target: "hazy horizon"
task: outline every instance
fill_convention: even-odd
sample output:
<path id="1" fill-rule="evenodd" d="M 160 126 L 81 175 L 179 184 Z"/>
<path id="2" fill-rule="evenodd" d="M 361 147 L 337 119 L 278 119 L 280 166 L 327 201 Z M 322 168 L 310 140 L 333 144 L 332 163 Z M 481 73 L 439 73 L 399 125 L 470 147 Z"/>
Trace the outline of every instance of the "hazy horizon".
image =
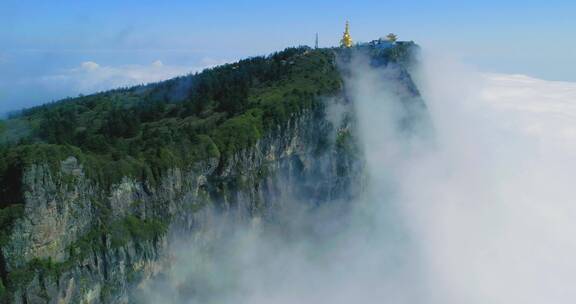
<path id="1" fill-rule="evenodd" d="M 413 40 L 425 48 L 456 58 L 484 72 L 527 75 L 536 78 L 557 81 L 576 81 L 576 74 L 567 62 L 576 62 L 576 41 L 570 40 L 570 29 L 576 28 L 576 22 L 570 13 L 576 10 L 576 3 L 558 0 L 542 4 L 532 1 L 509 1 L 502 3 L 492 0 L 478 4 L 449 1 L 398 3 L 383 3 L 335 1 L 317 1 L 313 3 L 298 0 L 285 5 L 260 1 L 219 1 L 215 3 L 195 3 L 176 1 L 164 4 L 151 1 L 124 1 L 120 3 L 105 1 L 90 4 L 71 1 L 58 1 L 30 3 L 8 0 L 0 4 L 0 19 L 4 26 L 0 27 L 0 114 L 52 101 L 119 87 L 157 81 L 200 70 L 206 67 L 251 56 L 264 55 L 290 46 L 313 45 L 316 32 L 321 47 L 338 45 L 345 21 L 350 19 L 352 36 L 355 41 L 369 41 L 393 32 L 402 40 Z"/>

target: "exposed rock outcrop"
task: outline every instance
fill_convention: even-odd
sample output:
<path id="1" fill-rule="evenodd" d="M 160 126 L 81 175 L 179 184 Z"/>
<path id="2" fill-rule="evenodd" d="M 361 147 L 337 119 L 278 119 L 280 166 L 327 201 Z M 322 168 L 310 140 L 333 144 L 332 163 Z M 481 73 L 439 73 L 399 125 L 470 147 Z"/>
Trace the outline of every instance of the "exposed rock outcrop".
<path id="1" fill-rule="evenodd" d="M 347 198 L 355 193 L 361 173 L 361 164 L 352 153 L 354 142 L 337 142 L 341 130 L 350 128 L 344 120 L 336 124 L 326 118 L 325 108 L 343 100 L 328 98 L 318 107 L 293 116 L 286 125 L 280 125 L 250 148 L 220 160 L 215 158 L 199 162 L 191 168 L 174 168 L 169 170 L 155 186 L 125 178 L 109 190 L 100 188 L 84 175 L 81 163 L 73 156 L 63 160 L 59 171 L 54 172 L 46 165 L 34 165 L 26 170 L 23 181 L 26 204 L 24 214 L 15 224 L 8 245 L 2 248 L 8 272 L 16 275 L 20 287 L 13 295 L 13 303 L 127 303 L 129 288 L 159 272 L 171 262 L 165 252 L 168 247 L 171 231 L 188 231 L 196 229 L 210 229 L 211 219 L 217 214 L 226 213 L 241 221 L 254 217 L 266 218 L 281 208 L 287 197 L 305 197 L 312 204 Z M 96 213 L 108 209 L 111 226 L 119 225 L 117 232 L 109 227 L 103 232 Z M 164 219 L 163 223 L 148 222 L 147 219 Z"/>

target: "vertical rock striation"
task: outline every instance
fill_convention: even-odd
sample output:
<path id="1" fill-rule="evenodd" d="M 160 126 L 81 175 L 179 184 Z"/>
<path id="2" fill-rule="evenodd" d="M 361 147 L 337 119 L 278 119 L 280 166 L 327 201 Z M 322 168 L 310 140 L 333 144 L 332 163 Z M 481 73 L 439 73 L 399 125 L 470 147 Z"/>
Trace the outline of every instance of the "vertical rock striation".
<path id="1" fill-rule="evenodd" d="M 255 218 L 271 220 L 292 201 L 304 201 L 311 206 L 338 201 L 349 201 L 361 193 L 363 166 L 361 154 L 356 145 L 353 107 L 348 101 L 342 89 L 333 96 L 317 100 L 313 106 L 291 115 L 286 122 L 269 130 L 254 145 L 231 154 L 202 160 L 189 167 L 174 167 L 167 170 L 154 183 L 140 181 L 126 177 L 109 188 L 95 182 L 86 171 L 81 160 L 72 153 L 55 168 L 41 162 L 24 167 L 21 182 L 21 189 L 23 205 L 22 215 L 11 223 L 11 230 L 2 244 L 0 258 L 2 282 L 11 282 L 10 295 L 3 298 L 11 303 L 129 303 L 131 289 L 170 266 L 171 259 L 167 251 L 173 235 L 213 229 L 215 217 L 224 214 L 230 220 L 245 221 Z M 368 49 L 377 50 L 371 55 L 376 65 L 382 65 L 391 60 L 398 62 L 398 76 L 411 96 L 420 96 L 401 61 L 409 55 L 394 48 L 383 50 L 367 45 Z M 345 63 L 347 54 L 339 54 L 343 59 Z"/>

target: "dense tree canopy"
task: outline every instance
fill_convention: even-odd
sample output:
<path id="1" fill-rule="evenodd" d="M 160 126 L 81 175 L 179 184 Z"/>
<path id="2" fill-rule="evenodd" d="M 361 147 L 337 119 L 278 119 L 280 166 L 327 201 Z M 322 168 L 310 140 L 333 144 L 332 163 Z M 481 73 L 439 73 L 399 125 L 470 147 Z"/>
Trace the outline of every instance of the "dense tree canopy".
<path id="1" fill-rule="evenodd" d="M 333 63 L 333 53 L 329 50 L 313 50 L 307 47 L 289 48 L 265 57 L 255 57 L 205 70 L 200 73 L 179 77 L 158 83 L 114 90 L 96 94 L 67 99 L 26 110 L 19 116 L 7 121 L 15 126 L 23 126 L 17 141 L 0 150 L 0 160 L 20 164 L 7 157 L 14 149 L 56 149 L 60 146 L 77 147 L 87 167 L 93 164 L 93 177 L 103 183 L 111 183 L 124 174 L 136 178 L 155 179 L 168 167 L 185 166 L 207 157 L 225 157 L 238 150 L 248 147 L 261 137 L 266 129 L 285 121 L 294 113 L 315 105 L 315 96 L 333 93 L 340 87 L 340 78 Z M 14 134 L 18 132 L 17 128 L 4 130 L 0 124 L 0 143 L 6 144 L 6 134 Z M 0 168 L 0 175 L 13 176 L 18 170 L 14 168 Z M 27 155 L 15 155 L 14 159 L 19 159 Z"/>

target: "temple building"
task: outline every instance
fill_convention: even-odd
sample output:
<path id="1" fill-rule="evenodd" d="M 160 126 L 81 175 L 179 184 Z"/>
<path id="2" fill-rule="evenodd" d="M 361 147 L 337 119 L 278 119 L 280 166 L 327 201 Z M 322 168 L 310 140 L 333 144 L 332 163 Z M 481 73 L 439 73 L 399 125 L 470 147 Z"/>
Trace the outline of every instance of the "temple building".
<path id="1" fill-rule="evenodd" d="M 340 46 L 342 47 L 349 48 L 353 46 L 353 42 L 349 31 L 349 23 L 350 22 L 346 21 L 345 31 L 343 35 L 343 37 L 340 42 Z"/>

